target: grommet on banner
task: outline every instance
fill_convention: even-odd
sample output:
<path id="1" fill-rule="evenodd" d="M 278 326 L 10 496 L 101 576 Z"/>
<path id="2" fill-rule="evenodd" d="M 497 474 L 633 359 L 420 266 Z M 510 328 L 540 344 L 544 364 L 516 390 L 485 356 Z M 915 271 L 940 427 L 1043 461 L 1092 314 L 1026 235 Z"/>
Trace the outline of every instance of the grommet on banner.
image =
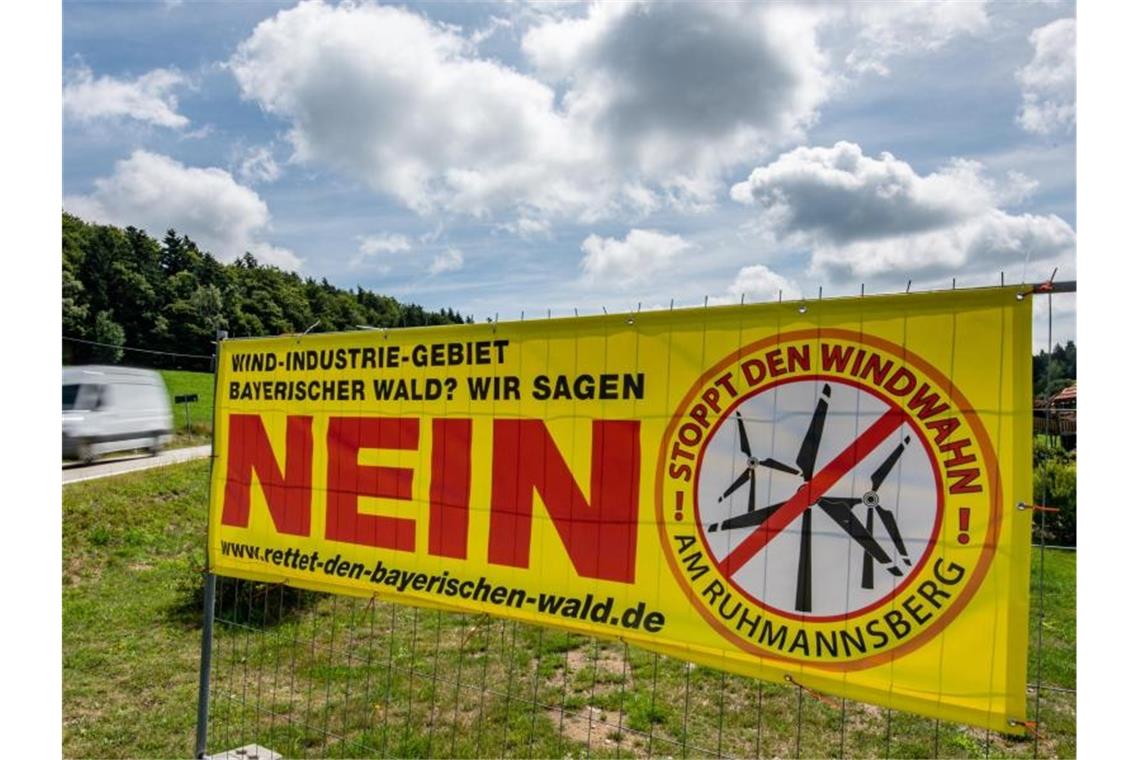
<path id="1" fill-rule="evenodd" d="M 1036 738 L 1040 738 L 1041 735 L 1038 729 L 1038 723 L 1035 721 L 1019 721 L 1011 718 L 1008 723 L 1011 727 L 1018 726 L 1024 727 L 1028 733 Z"/>
<path id="2" fill-rule="evenodd" d="M 798 682 L 790 675 L 786 674 L 784 678 L 785 681 L 797 687 L 818 701 L 834 708 L 838 709 L 838 705 L 830 698 Z"/>
<path id="3" fill-rule="evenodd" d="M 1044 512 L 1059 512 L 1060 508 L 1036 505 L 1023 502 L 1018 502 L 1017 507 L 1018 511 L 1030 510 Z"/>

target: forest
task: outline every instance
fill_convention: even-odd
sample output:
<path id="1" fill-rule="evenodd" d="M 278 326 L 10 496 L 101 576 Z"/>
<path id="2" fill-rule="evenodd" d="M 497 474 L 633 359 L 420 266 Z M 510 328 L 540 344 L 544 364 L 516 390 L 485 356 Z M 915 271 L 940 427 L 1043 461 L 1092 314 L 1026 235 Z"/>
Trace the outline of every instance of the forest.
<path id="1" fill-rule="evenodd" d="M 1063 346 L 1058 343 L 1049 351 L 1043 350 L 1033 357 L 1034 396 L 1049 397 L 1077 381 L 1077 350 L 1074 342 L 1070 340 Z"/>
<path id="2" fill-rule="evenodd" d="M 93 224 L 64 212 L 62 218 L 62 309 L 63 363 L 121 362 L 127 349 L 145 349 L 129 356 L 130 363 L 162 367 L 187 366 L 186 357 L 164 356 L 160 353 L 209 356 L 217 329 L 227 329 L 230 338 L 344 330 L 367 326 L 378 328 L 463 323 L 463 316 L 449 308 L 434 312 L 365 289 L 345 290 L 313 278 L 261 264 L 248 252 L 232 263 L 221 262 L 188 237 L 170 229 L 160 243 L 138 228 Z"/>

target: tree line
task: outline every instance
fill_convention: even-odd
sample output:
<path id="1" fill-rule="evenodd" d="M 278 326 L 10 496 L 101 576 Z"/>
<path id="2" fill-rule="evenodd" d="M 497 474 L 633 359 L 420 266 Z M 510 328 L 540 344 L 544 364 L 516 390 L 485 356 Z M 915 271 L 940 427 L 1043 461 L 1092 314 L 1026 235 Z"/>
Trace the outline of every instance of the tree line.
<path id="1" fill-rule="evenodd" d="M 225 329 L 232 338 L 301 333 L 313 326 L 313 332 L 337 331 L 367 326 L 383 328 L 472 322 L 450 308 L 433 311 L 358 287 L 353 291 L 262 264 L 248 252 L 232 264 L 219 261 L 188 237 L 170 229 L 160 243 L 138 228 L 92 224 L 65 212 L 62 216 L 62 313 L 64 363 L 120 362 L 127 347 L 182 354 L 211 355 L 217 329 Z M 187 365 L 174 357 L 140 353 L 129 355 L 130 363 L 145 363 L 158 367 Z"/>
<path id="2" fill-rule="evenodd" d="M 1034 395 L 1050 397 L 1077 381 L 1077 355 L 1075 343 L 1070 340 L 1063 346 L 1058 343 L 1049 351 L 1043 350 L 1033 357 Z"/>

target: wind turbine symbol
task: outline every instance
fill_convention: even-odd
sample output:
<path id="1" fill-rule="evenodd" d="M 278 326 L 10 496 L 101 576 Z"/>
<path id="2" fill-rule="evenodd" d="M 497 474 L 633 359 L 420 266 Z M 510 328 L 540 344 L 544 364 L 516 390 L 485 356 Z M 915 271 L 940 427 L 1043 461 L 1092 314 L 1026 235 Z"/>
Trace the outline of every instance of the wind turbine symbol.
<path id="1" fill-rule="evenodd" d="M 887 567 L 887 572 L 896 577 L 902 577 L 903 571 L 873 536 L 874 514 L 878 515 L 902 562 L 909 567 L 911 562 L 893 514 L 881 506 L 878 491 L 900 458 L 910 440 L 909 436 L 898 444 L 872 474 L 870 488 L 860 497 L 833 497 L 821 495 L 802 513 L 795 604 L 796 611 L 811 612 L 812 562 L 811 555 L 812 507 L 817 506 L 864 549 L 861 584 L 864 589 L 874 589 L 873 560 Z M 747 512 L 707 526 L 710 532 L 762 526 L 785 502 L 779 502 L 757 510 L 755 494 L 756 468 L 765 467 L 802 477 L 805 485 L 812 480 L 831 395 L 830 383 L 824 385 L 795 461 L 798 469 L 772 458 L 761 460 L 753 455 L 741 413 L 736 412 L 741 451 L 747 456 L 746 469 L 728 487 L 718 499 L 721 503 L 747 482 L 749 486 Z M 867 516 L 865 525 L 855 517 L 853 510 L 859 503 L 867 506 Z"/>

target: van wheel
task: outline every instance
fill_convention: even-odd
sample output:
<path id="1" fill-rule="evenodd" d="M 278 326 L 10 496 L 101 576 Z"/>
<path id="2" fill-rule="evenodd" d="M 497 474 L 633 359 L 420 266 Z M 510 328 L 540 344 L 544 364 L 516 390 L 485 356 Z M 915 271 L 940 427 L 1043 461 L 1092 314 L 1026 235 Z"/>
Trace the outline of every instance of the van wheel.
<path id="1" fill-rule="evenodd" d="M 95 458 L 92 448 L 91 441 L 84 439 L 78 442 L 76 453 L 78 460 L 84 464 L 91 464 Z"/>

